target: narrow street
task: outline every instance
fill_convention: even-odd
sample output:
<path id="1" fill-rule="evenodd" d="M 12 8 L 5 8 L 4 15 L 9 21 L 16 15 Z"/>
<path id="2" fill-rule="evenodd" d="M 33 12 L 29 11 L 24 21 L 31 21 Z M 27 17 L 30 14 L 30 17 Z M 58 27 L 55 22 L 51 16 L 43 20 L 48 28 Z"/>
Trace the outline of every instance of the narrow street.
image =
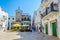
<path id="1" fill-rule="evenodd" d="M 0 33 L 0 40 L 60 40 L 57 38 L 51 37 L 45 36 L 44 37 L 42 33 L 34 32 L 2 32 L 4 33 Z"/>

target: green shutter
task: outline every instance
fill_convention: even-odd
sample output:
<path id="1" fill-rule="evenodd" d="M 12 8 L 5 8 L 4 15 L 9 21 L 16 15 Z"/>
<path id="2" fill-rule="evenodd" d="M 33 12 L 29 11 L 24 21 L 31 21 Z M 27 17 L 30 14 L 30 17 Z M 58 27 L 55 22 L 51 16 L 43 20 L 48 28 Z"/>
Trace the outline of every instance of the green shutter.
<path id="1" fill-rule="evenodd" d="M 46 24 L 46 34 L 48 34 L 48 24 Z"/>
<path id="2" fill-rule="evenodd" d="M 56 22 L 55 22 L 53 23 L 52 24 L 52 30 L 53 36 L 57 36 L 57 28 L 56 30 L 57 26 Z"/>

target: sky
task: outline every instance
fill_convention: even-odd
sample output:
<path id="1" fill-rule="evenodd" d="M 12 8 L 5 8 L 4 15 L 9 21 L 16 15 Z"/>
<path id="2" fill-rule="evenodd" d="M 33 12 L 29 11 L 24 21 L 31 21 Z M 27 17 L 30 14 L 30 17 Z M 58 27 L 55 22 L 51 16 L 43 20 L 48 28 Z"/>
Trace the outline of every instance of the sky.
<path id="1" fill-rule="evenodd" d="M 16 11 L 18 8 L 18 7 L 22 10 L 24 11 L 22 12 L 30 15 L 33 16 L 34 11 L 38 9 L 41 4 L 41 0 L 0 0 L 0 8 L 1 6 L 4 11 L 8 12 L 8 15 L 11 16 L 15 16 L 16 15 Z"/>

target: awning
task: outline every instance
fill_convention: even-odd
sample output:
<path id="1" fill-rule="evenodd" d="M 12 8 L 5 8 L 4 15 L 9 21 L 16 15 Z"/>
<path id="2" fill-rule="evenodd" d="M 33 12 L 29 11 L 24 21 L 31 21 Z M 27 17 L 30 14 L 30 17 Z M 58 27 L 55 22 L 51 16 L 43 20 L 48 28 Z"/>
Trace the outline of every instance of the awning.
<path id="1" fill-rule="evenodd" d="M 11 26 L 16 27 L 22 26 L 19 24 L 14 24 Z"/>

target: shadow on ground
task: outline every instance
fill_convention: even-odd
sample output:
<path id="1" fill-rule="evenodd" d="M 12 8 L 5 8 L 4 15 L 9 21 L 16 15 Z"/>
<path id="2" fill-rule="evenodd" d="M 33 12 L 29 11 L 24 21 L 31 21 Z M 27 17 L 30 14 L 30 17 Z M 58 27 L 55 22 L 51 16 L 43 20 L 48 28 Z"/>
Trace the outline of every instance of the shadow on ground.
<path id="1" fill-rule="evenodd" d="M 19 32 L 15 35 L 20 36 L 20 37 L 16 39 L 12 39 L 15 40 L 28 40 L 29 38 L 29 33 L 31 36 L 32 32 Z M 28 36 L 27 37 L 27 35 L 28 35 Z"/>
<path id="2" fill-rule="evenodd" d="M 46 34 L 35 32 L 20 32 L 15 35 L 21 36 L 19 38 L 15 39 L 12 40 L 60 40 L 59 38 L 51 36 L 46 35 Z"/>

